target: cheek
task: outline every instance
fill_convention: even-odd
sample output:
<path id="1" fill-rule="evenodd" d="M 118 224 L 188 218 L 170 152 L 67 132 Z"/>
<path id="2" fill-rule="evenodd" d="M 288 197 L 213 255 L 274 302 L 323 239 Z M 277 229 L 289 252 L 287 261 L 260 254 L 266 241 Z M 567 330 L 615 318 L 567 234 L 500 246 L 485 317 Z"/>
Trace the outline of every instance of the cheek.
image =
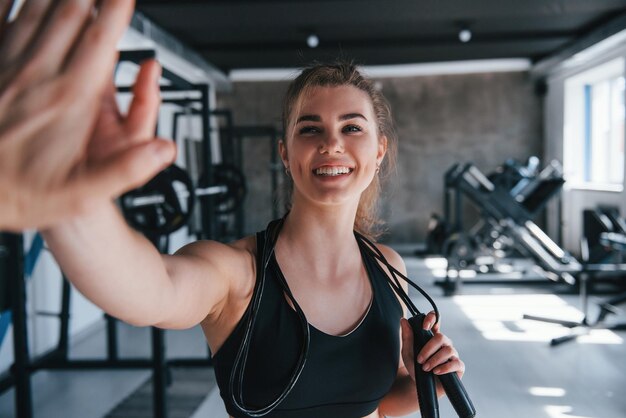
<path id="1" fill-rule="evenodd" d="M 363 143 L 359 146 L 357 151 L 360 155 L 364 162 L 368 165 L 375 165 L 378 158 L 379 150 L 379 146 L 377 142 L 373 141 L 368 141 L 367 143 Z"/>

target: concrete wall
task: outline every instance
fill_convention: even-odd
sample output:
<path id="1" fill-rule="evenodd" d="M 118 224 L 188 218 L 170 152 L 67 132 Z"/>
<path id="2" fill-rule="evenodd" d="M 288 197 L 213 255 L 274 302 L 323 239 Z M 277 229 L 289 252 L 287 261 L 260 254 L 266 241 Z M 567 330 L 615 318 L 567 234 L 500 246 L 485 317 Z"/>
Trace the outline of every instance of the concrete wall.
<path id="1" fill-rule="evenodd" d="M 484 172 L 490 172 L 508 158 L 526 159 L 530 155 L 542 155 L 542 99 L 535 94 L 534 86 L 526 72 L 505 73 L 492 73 L 389 78 L 377 80 L 391 105 L 399 137 L 398 173 L 387 185 L 381 209 L 390 231 L 385 240 L 391 242 L 420 242 L 425 240 L 428 217 L 433 212 L 443 213 L 443 174 L 453 163 L 472 161 Z M 232 109 L 236 125 L 271 124 L 280 127 L 280 105 L 288 82 L 237 82 L 231 94 L 218 94 L 218 106 Z M 269 149 L 266 143 L 246 143 L 244 150 L 244 168 L 249 182 L 250 194 L 246 203 L 246 232 L 250 233 L 263 227 L 271 215 L 267 196 L 270 190 L 267 166 L 269 159 Z"/>

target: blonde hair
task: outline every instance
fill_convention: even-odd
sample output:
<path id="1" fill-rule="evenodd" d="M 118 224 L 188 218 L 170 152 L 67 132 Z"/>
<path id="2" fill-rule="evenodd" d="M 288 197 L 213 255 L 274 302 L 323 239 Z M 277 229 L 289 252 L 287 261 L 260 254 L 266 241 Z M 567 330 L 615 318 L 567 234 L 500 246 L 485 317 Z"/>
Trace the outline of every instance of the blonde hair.
<path id="1" fill-rule="evenodd" d="M 379 217 L 377 212 L 381 186 L 381 180 L 387 177 L 395 168 L 395 164 L 397 148 L 397 138 L 389 104 L 380 91 L 376 88 L 372 82 L 364 77 L 353 63 L 338 62 L 330 64 L 315 64 L 305 69 L 301 73 L 289 86 L 283 102 L 282 118 L 283 128 L 286 137 L 294 134 L 295 125 L 293 115 L 297 115 L 308 92 L 315 87 L 328 87 L 353 86 L 366 93 L 371 101 L 376 118 L 379 141 L 384 136 L 387 140 L 387 153 L 382 163 L 378 174 L 362 194 L 359 202 L 354 225 L 355 230 L 369 238 L 377 238 L 382 234 L 384 223 Z M 292 203 L 288 202 L 288 207 Z"/>

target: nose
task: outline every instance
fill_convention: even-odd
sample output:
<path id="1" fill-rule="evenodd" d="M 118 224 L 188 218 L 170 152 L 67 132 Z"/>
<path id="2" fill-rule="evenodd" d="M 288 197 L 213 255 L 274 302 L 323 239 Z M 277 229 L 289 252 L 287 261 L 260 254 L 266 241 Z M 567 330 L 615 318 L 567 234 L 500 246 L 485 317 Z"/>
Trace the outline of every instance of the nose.
<path id="1" fill-rule="evenodd" d="M 343 138 L 339 135 L 335 134 L 331 132 L 326 135 L 324 135 L 320 142 L 318 149 L 321 154 L 327 154 L 344 153 L 344 147 Z"/>

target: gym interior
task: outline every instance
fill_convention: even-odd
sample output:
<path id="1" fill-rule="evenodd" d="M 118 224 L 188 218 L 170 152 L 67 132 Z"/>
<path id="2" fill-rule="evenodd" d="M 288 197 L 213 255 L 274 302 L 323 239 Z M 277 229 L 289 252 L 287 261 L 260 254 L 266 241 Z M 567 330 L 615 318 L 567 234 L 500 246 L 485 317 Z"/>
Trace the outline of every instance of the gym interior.
<path id="1" fill-rule="evenodd" d="M 626 0 L 499 0 L 381 1 L 327 0 L 257 1 L 138 1 L 133 19 L 121 43 L 115 80 L 120 108 L 128 108 L 139 62 L 156 57 L 163 67 L 158 135 L 177 142 L 177 163 L 144 186 L 119 197 L 118 204 L 129 224 L 146 235 L 162 253 L 171 253 L 197 239 L 230 242 L 264 229 L 269 221 L 285 215 L 291 184 L 277 151 L 282 135 L 281 100 L 299 69 L 314 61 L 353 60 L 389 100 L 399 140 L 397 168 L 383 186 L 379 212 L 387 227 L 380 241 L 394 248 L 403 258 L 410 278 L 432 296 L 441 312 L 441 329 L 451 338 L 467 368 L 462 380 L 479 418 L 618 418 L 626 416 L 626 237 L 625 142 Z M 208 347 L 199 327 L 177 331 L 131 326 L 109 316 L 85 298 L 67 281 L 38 231 L 0 234 L 0 418 L 228 417 L 217 388 Z M 423 296 L 412 288 L 408 294 L 419 310 L 431 310 Z M 445 396 L 438 401 L 441 417 L 458 416 Z"/>

